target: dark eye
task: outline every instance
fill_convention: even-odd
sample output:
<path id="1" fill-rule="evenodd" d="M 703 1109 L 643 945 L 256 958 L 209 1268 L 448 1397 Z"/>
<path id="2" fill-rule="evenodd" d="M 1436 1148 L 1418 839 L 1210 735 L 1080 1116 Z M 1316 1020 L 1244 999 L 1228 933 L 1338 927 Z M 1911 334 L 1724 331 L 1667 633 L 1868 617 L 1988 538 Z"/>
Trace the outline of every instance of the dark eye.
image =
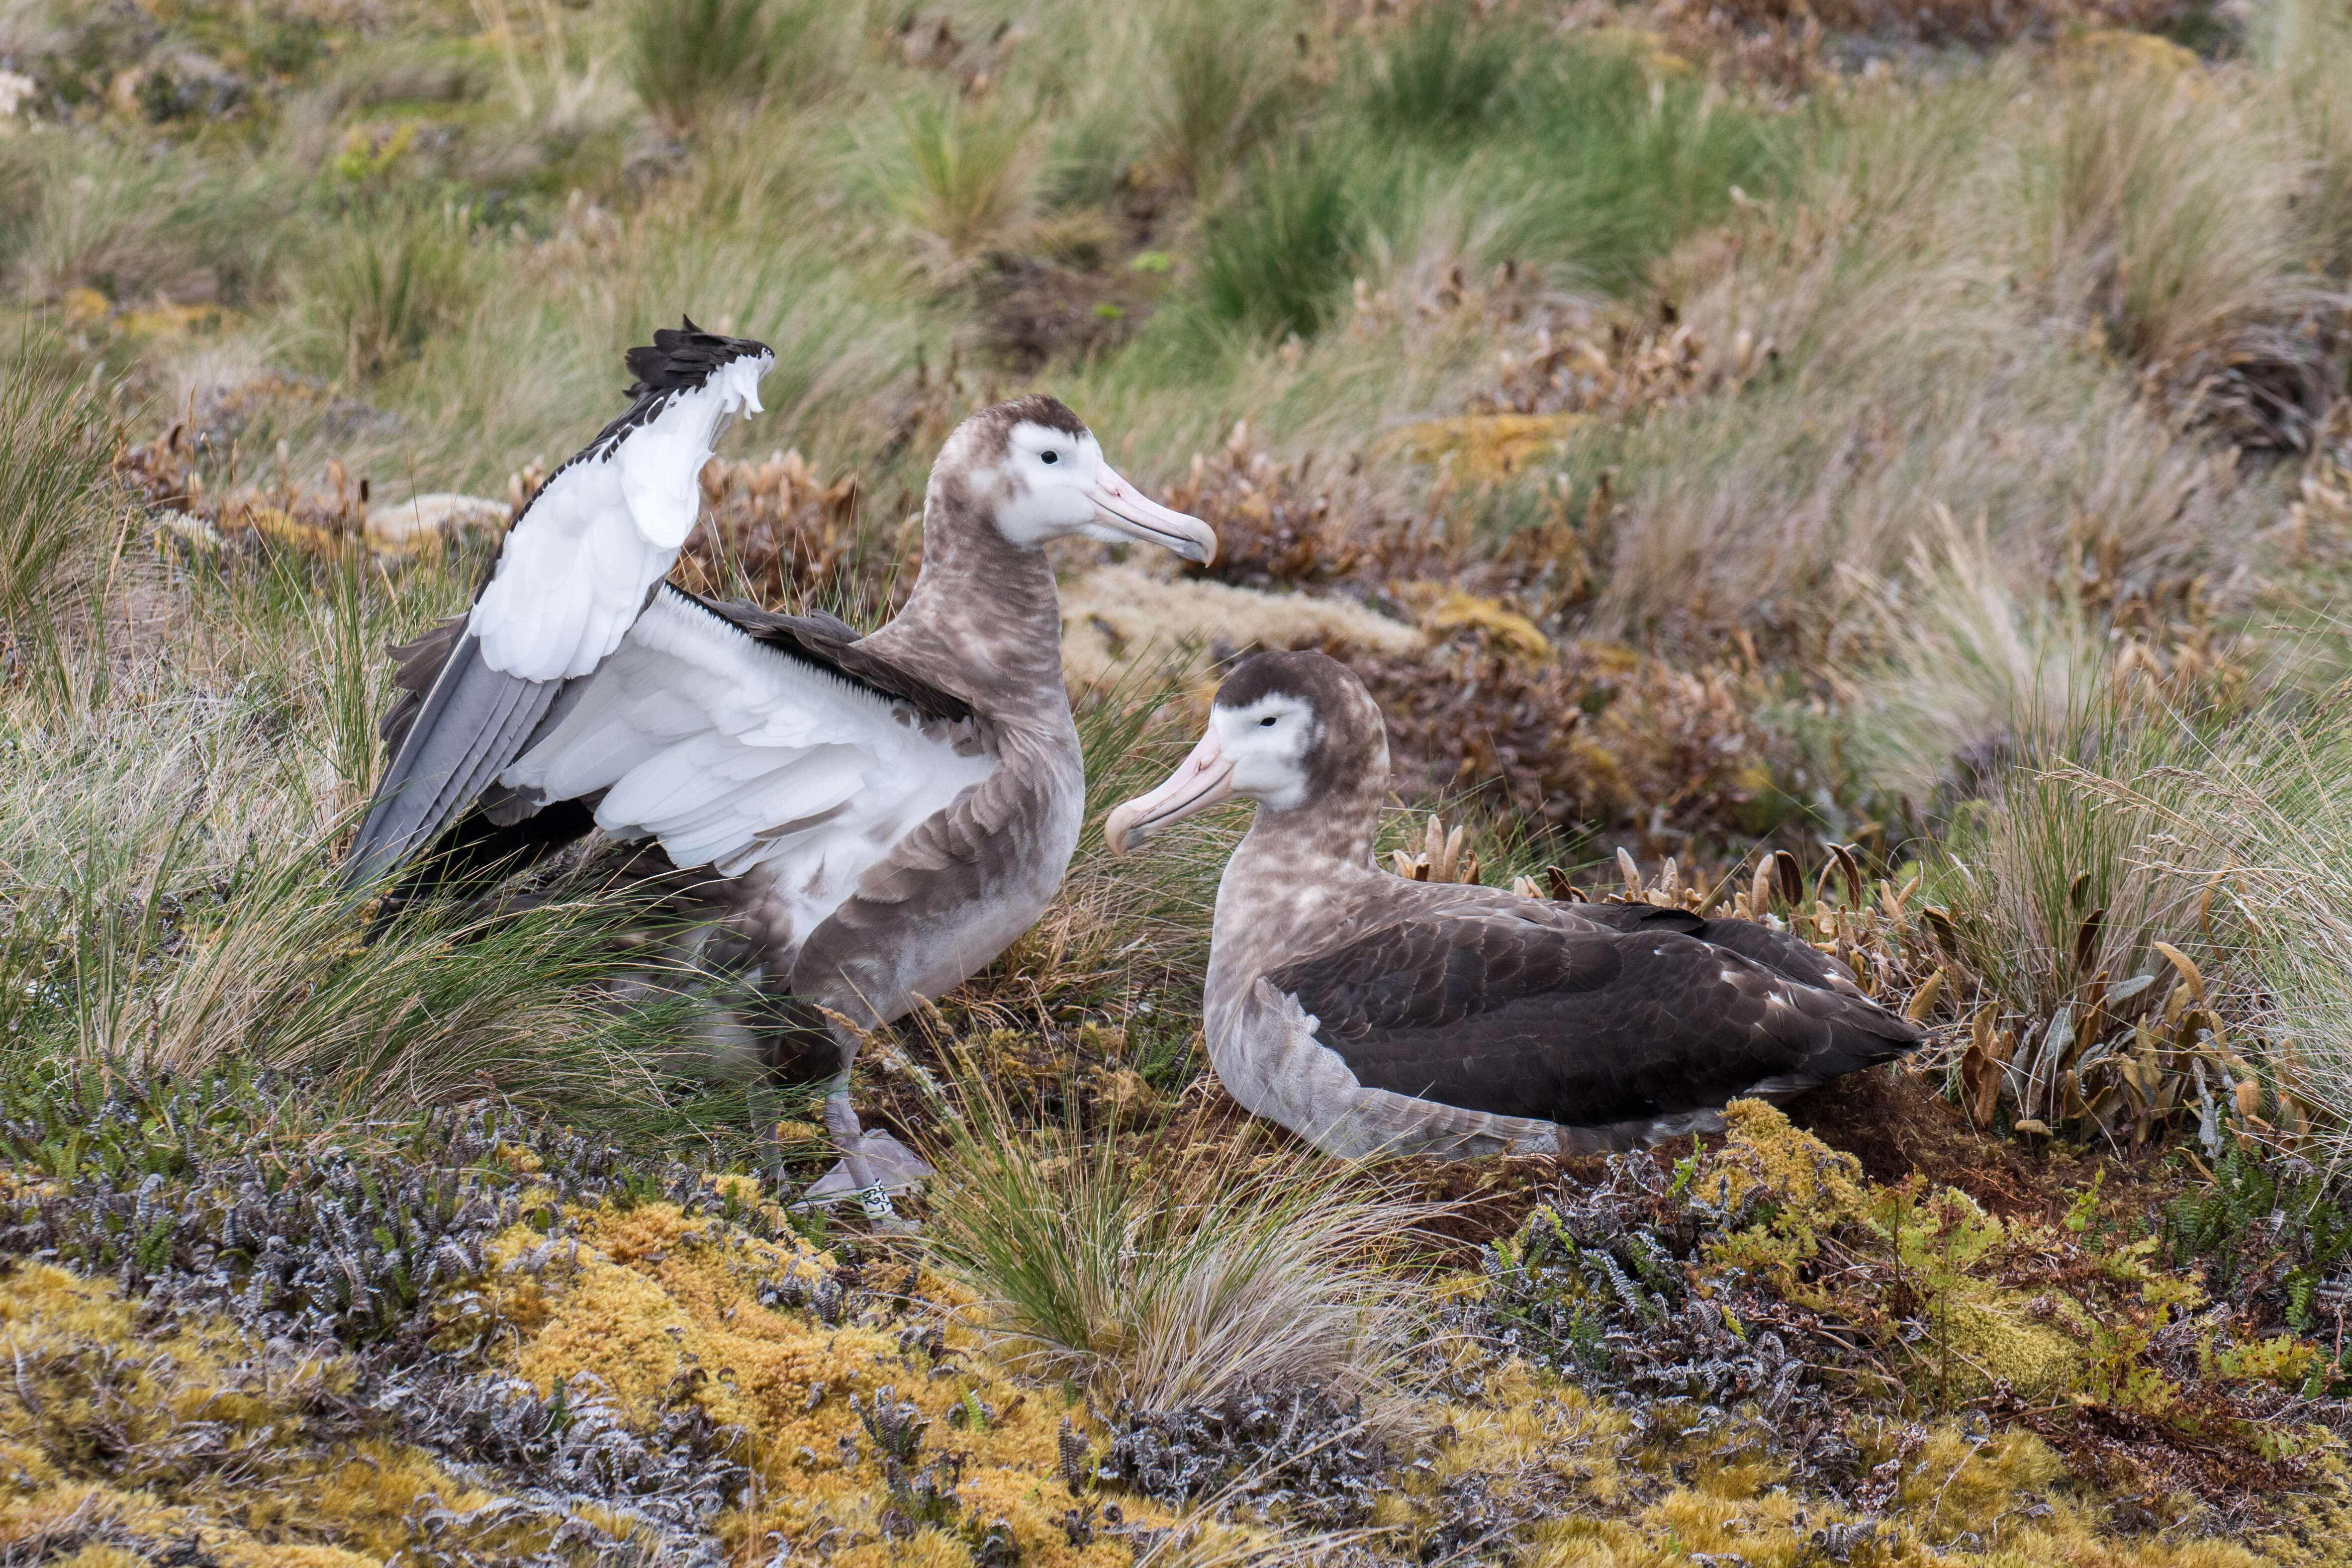
<path id="1" fill-rule="evenodd" d="M 1058 463 L 1058 453 L 1048 449 L 1041 454 L 1041 461 L 1047 465 L 1053 465 Z"/>
<path id="2" fill-rule="evenodd" d="M 1271 727 L 1276 726 L 1277 722 L 1276 716 L 1271 716 L 1260 719 L 1260 727 Z"/>

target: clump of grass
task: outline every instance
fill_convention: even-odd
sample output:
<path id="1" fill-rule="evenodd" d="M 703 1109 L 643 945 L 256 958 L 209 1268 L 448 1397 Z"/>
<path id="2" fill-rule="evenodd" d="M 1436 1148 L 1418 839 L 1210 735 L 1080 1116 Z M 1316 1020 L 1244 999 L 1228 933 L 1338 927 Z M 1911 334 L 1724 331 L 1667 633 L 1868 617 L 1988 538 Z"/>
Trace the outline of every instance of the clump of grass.
<path id="1" fill-rule="evenodd" d="M 90 842 L 58 884 L 20 886 L 11 899 L 16 940 L 10 944 L 12 1035 L 20 1046 L 188 1071 L 241 1059 L 420 1104 L 496 1092 L 543 1105 L 582 1110 L 619 1105 L 648 1086 L 648 1051 L 676 1019 L 618 1012 L 599 993 L 616 967 L 603 943 L 612 913 L 589 902 L 560 902 L 509 920 L 435 911 L 363 946 L 322 845 L 264 845 L 207 887 L 186 862 L 195 848 L 175 824 L 152 822 L 131 844 Z M 42 926 L 63 935 L 47 942 L 33 935 Z"/>
<path id="2" fill-rule="evenodd" d="M 1336 159 L 1306 150 L 1262 157 L 1253 168 L 1242 194 L 1208 225 L 1198 277 L 1202 304 L 1210 319 L 1262 339 L 1311 338 L 1338 314 L 1347 288 L 1358 225 L 1343 167 Z"/>
<path id="3" fill-rule="evenodd" d="M 2207 887 L 2226 918 L 2219 927 L 2223 962 L 2238 975 L 2235 1000 L 2266 1040 L 2264 1083 L 2252 1083 L 2231 1107 L 2291 1144 L 2316 1132 L 2333 1163 L 2352 1153 L 2352 801 L 2343 784 L 2352 774 L 2352 686 L 2340 685 L 2304 711 L 2247 719 L 2165 769 L 2132 772 L 2085 767 L 2071 779 L 2099 816 L 2123 816 L 2147 824 L 2138 855 L 2152 870 L 2185 885 Z"/>
<path id="4" fill-rule="evenodd" d="M 349 218 L 330 236 L 306 283 L 312 312 L 340 348 L 347 373 L 356 379 L 374 375 L 416 353 L 433 335 L 460 321 L 477 296 L 477 277 L 470 247 L 471 214 L 455 205 L 434 210 L 393 213 L 374 219 Z"/>
<path id="5" fill-rule="evenodd" d="M 2352 16 L 2324 0 L 2282 0 L 2258 15 L 2257 53 L 2274 72 L 2277 89 L 2272 104 L 2303 158 L 2303 179 L 2295 204 L 2300 227 L 2315 250 L 2325 274 L 2339 279 L 2352 276 Z"/>
<path id="6" fill-rule="evenodd" d="M 187 155 L 173 157 L 136 141 L 45 128 L 0 138 L 0 261 L 13 272 L 12 286 L 52 301 L 75 287 L 93 287 L 113 299 L 147 302 L 158 294 L 176 303 L 240 298 L 269 276 L 289 204 L 271 181 L 284 172 L 264 162 Z"/>
<path id="7" fill-rule="evenodd" d="M 627 16 L 630 80 L 643 101 L 668 127 L 681 135 L 694 131 L 717 108 L 752 101 L 782 85 L 799 85 L 809 73 L 808 47 L 814 30 L 816 7 L 803 4 L 777 4 L 775 0 L 636 0 Z"/>
<path id="8" fill-rule="evenodd" d="M 1374 120 L 1396 132 L 1451 139 L 1471 135 L 1488 126 L 1501 109 L 1526 41 L 1503 23 L 1487 24 L 1464 0 L 1441 0 L 1415 10 L 1380 51 L 1374 75 L 1366 90 L 1366 109 Z"/>
<path id="9" fill-rule="evenodd" d="M 1948 511 L 1931 508 L 1902 580 L 1889 583 L 1863 611 L 1872 627 L 1869 654 L 1837 672 L 1852 709 L 1845 764 L 1890 802 L 1907 798 L 1917 810 L 1932 812 L 1974 794 L 2009 762 L 2009 752 L 2021 742 L 2030 747 L 2044 716 L 2084 710 L 2109 677 L 2103 648 L 2080 595 L 2047 592 L 2012 580 L 1995 554 L 1987 517 L 1961 526 Z"/>
<path id="10" fill-rule="evenodd" d="M 1288 108 L 1288 48 L 1277 7 L 1224 3 L 1164 5 L 1150 24 L 1151 70 L 1159 87 L 1144 106 L 1152 162 L 1181 189 L 1195 195 L 1213 195 L 1229 170 L 1282 122 Z"/>
<path id="11" fill-rule="evenodd" d="M 2110 590 L 2234 570 L 2256 549 L 2263 497 L 2229 462 L 2144 400 L 2073 331 L 2053 332 L 2035 301 L 1985 284 L 1987 267 L 2013 258 L 1982 191 L 2013 175 L 2015 152 L 1986 139 L 1980 121 L 2011 81 L 1998 75 L 1905 99 L 1863 104 L 1847 128 L 1817 144 L 1787 201 L 1741 225 L 1736 239 L 1690 246 L 1664 268 L 1684 324 L 1719 365 L 1771 343 L 1780 365 L 1738 395 L 1698 401 L 1624 434 L 1573 438 L 1574 461 L 1615 462 L 1637 476 L 1609 544 L 1612 557 L 1592 620 L 1596 632 L 1704 647 L 1738 628 L 1815 657 L 1874 632 L 1874 600 L 1912 590 L 1916 540 L 1938 505 L 1970 526 L 1982 516 L 2000 577 L 2025 599 L 2091 564 Z"/>
<path id="12" fill-rule="evenodd" d="M 898 142 L 882 152 L 875 170 L 876 185 L 886 205 L 914 228 L 935 238 L 954 257 L 968 256 L 1007 229 L 1028 210 L 1033 182 L 1029 120 L 998 105 L 975 106 L 960 101 L 915 100 L 898 112 Z"/>
<path id="13" fill-rule="evenodd" d="M 1376 1390 L 1402 1347 L 1409 1320 L 1396 1283 L 1377 1270 L 1429 1215 L 1428 1207 L 1379 1197 L 1344 1163 L 1255 1149 L 1245 1140 L 1213 1166 L 1180 1164 L 1174 1136 L 1137 1150 L 1103 1130 L 1067 1124 L 1024 1131 L 1013 1108 L 977 1071 L 964 1073 L 931 1156 L 939 1167 L 927 1233 L 934 1259 L 980 1298 L 979 1314 L 1009 1363 L 1034 1375 L 1068 1377 L 1104 1400 L 1152 1410 L 1208 1402 L 1244 1385 Z"/>
<path id="14" fill-rule="evenodd" d="M 1753 110 L 1725 101 L 1703 82 L 1654 80 L 1646 63 L 1622 47 L 1575 43 L 1538 55 L 1511 89 L 1504 146 L 1522 148 L 1522 180 L 1540 199 L 1522 241 L 1535 254 L 1562 249 L 1584 276 L 1615 291 L 1646 285 L 1651 265 L 1692 234 L 1733 214 L 1735 185 L 1755 198 L 1769 194 L 1781 182 L 1780 138 L 1772 123 Z"/>
<path id="15" fill-rule="evenodd" d="M 2095 702 L 2070 717 L 2050 721 L 2037 733 L 2015 737 L 1985 799 L 1963 810 L 1942 852 L 1952 880 L 1945 884 L 1959 958 L 1988 984 L 2007 1015 L 2045 1019 L 2099 978 L 2117 984 L 2145 968 L 2155 940 L 2196 944 L 2193 891 L 2148 863 L 2147 850 L 2153 820 L 2147 810 L 2086 810 L 2074 777 L 2076 769 L 2151 789 L 2198 743 L 2177 725 Z"/>
<path id="16" fill-rule="evenodd" d="M 2061 98 L 2053 126 L 2021 142 L 2020 214 L 2028 230 L 2028 248 L 2063 309 L 2096 324 L 2110 345 L 2184 406 L 2237 392 L 2244 422 L 2283 425 L 2270 444 L 2296 448 L 2324 412 L 2331 392 L 2325 346 L 2315 333 L 2296 331 L 2320 296 L 2292 214 L 2297 172 L 2271 131 L 2242 107 L 2184 103 L 2173 79 L 2144 68 L 2106 78 Z"/>
<path id="17" fill-rule="evenodd" d="M 21 669 L 47 660 L 59 621 L 92 585 L 110 511 L 105 491 L 111 423 L 88 379 L 71 376 L 44 344 L 21 347 L 16 361 L 0 378 L 0 645 L 9 664 Z"/>
<path id="18" fill-rule="evenodd" d="M 2174 1119 L 2203 1113 L 2210 1143 L 2225 1061 L 2222 1013 L 2206 977 L 2228 943 L 2216 928 L 2209 886 L 2159 850 L 2174 821 L 2200 810 L 2191 775 L 2228 731 L 2151 704 L 2092 695 L 2069 712 L 2035 716 L 1990 764 L 1985 797 L 1965 803 L 1926 873 L 1926 928 L 1973 1018 L 1958 1075 L 1963 1104 L 1982 1125 L 2005 1108 L 2011 1124 L 2140 1143 Z"/>

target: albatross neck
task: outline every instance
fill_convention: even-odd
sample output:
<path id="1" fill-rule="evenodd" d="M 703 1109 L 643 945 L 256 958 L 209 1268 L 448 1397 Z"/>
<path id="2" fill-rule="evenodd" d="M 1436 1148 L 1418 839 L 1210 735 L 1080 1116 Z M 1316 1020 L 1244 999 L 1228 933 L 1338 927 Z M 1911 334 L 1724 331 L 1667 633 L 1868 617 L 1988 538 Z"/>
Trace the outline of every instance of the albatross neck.
<path id="1" fill-rule="evenodd" d="M 1296 808 L 1282 811 L 1260 802 L 1252 828 L 1232 858 L 1220 884 L 1215 918 L 1217 927 L 1249 926 L 1256 942 L 1271 949 L 1293 946 L 1307 925 L 1318 925 L 1382 875 L 1372 863 L 1371 852 L 1388 769 L 1382 765 L 1327 787 Z"/>
<path id="2" fill-rule="evenodd" d="M 877 651 L 929 666 L 925 673 L 1002 719 L 1035 716 L 1068 722 L 1068 703 L 1061 672 L 1059 601 L 1052 565 L 1042 549 L 1022 548 L 1006 539 L 971 501 L 960 484 L 935 477 L 926 500 L 922 566 L 915 588 L 898 616 L 865 641 Z"/>

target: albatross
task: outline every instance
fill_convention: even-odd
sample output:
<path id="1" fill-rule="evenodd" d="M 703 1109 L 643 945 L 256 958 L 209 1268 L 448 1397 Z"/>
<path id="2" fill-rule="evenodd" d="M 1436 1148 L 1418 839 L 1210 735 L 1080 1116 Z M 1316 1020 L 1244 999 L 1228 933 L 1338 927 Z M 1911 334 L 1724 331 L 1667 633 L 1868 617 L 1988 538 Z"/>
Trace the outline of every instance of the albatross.
<path id="1" fill-rule="evenodd" d="M 1206 733 L 1165 784 L 1114 810 L 1104 830 L 1113 852 L 1229 799 L 1255 800 L 1256 820 L 1224 869 L 1215 904 L 1204 1002 L 1207 1047 L 1219 1079 L 1243 1105 L 1334 1154 L 1424 1153 L 1451 1156 L 1612 1149 L 1722 1125 L 1722 1106 L 1745 1095 L 1776 1101 L 1915 1048 L 1922 1031 L 1869 999 L 1824 954 L 1768 925 L 1651 906 L 1561 904 L 1484 887 L 1413 882 L 1377 869 L 1370 850 L 1389 775 L 1385 725 L 1373 697 L 1342 664 L 1318 652 L 1263 653 L 1239 665 L 1216 691 Z"/>
<path id="2" fill-rule="evenodd" d="M 1213 559 L 1218 541 L 1207 524 L 1154 503 L 1116 471 L 1078 417 L 1053 397 L 1031 395 L 972 414 L 945 442 L 926 487 L 920 576 L 899 615 L 865 638 L 831 615 L 786 615 L 689 593 L 663 580 L 697 517 L 699 473 L 727 417 L 757 407 L 756 383 L 773 359 L 761 344 L 698 331 L 691 323 L 628 355 L 630 408 L 551 478 L 517 519 L 473 608 L 394 653 L 402 695 L 383 727 L 391 759 L 348 860 L 350 882 L 373 887 L 409 867 L 394 894 L 508 871 L 594 829 L 638 849 L 625 874 L 651 883 L 689 917 L 697 962 L 739 977 L 756 998 L 745 1019 L 771 1075 L 824 1088 L 826 1128 L 845 1158 L 808 1196 L 857 1195 L 877 1219 L 888 1218 L 887 1192 L 929 1172 L 886 1132 L 864 1130 L 848 1099 L 848 1073 L 863 1035 L 950 989 L 991 961 L 1035 921 L 1061 883 L 1082 827 L 1085 767 L 1060 666 L 1058 598 L 1045 544 L 1066 535 L 1158 544 L 1197 562 Z"/>

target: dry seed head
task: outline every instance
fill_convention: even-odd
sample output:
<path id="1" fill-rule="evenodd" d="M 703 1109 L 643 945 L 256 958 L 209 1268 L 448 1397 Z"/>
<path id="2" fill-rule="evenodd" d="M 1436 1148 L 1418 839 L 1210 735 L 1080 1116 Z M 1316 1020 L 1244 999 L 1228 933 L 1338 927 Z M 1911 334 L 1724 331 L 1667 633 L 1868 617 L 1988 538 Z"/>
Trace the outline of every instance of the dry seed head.
<path id="1" fill-rule="evenodd" d="M 1906 1019 L 1914 1023 L 1923 1022 L 1945 982 L 1945 970 L 1938 967 L 1917 989 L 1906 1011 Z"/>
<path id="2" fill-rule="evenodd" d="M 2187 955 L 2168 943 L 2156 940 L 2151 946 L 2175 967 L 2186 986 L 2189 1001 L 2201 1006 L 2206 999 L 2206 987 L 2200 969 Z M 2168 1008 L 2168 1022 L 2171 1021 L 2172 1009 Z"/>

